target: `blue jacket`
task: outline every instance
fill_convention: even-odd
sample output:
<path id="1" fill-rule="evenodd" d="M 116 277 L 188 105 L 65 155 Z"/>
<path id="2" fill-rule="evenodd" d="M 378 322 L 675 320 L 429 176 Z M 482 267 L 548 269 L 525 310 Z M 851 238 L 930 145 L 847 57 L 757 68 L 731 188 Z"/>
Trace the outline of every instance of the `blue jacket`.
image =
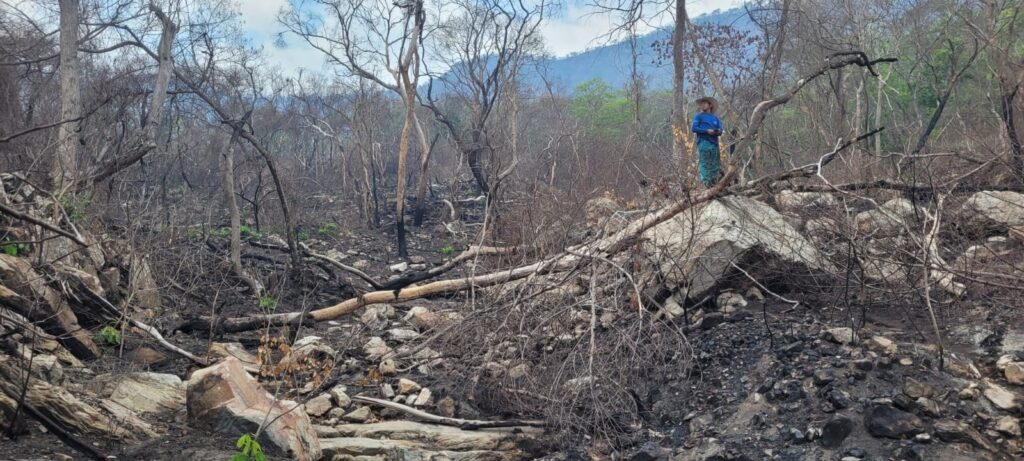
<path id="1" fill-rule="evenodd" d="M 707 130 L 712 129 L 721 131 L 723 129 L 721 121 L 717 116 L 711 113 L 698 112 L 693 119 L 692 128 L 692 132 L 696 133 L 698 142 L 705 141 L 711 142 L 717 144 L 718 140 L 718 135 L 713 135 L 707 134 Z"/>

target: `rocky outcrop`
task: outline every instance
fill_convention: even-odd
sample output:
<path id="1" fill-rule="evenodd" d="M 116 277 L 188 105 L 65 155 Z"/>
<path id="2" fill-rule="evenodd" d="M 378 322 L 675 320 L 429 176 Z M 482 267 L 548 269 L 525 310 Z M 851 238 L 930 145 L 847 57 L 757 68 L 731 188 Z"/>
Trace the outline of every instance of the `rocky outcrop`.
<path id="1" fill-rule="evenodd" d="M 682 213 L 644 233 L 643 251 L 657 264 L 661 275 L 669 285 L 687 286 L 690 298 L 699 298 L 705 295 L 731 267 L 732 263 L 749 252 L 757 250 L 772 261 L 760 261 L 761 266 L 776 263 L 798 267 L 806 271 L 834 272 L 832 264 L 777 211 L 763 203 L 746 197 L 727 197 L 708 203 L 692 213 Z"/>
<path id="2" fill-rule="evenodd" d="M 0 253 L 0 299 L 8 306 L 27 318 L 41 325 L 44 330 L 60 339 L 65 347 L 79 358 L 92 359 L 100 356 L 100 351 L 86 330 L 79 325 L 78 320 L 63 296 L 45 283 L 46 279 L 34 270 L 26 259 Z"/>
<path id="3" fill-rule="evenodd" d="M 186 391 L 188 415 L 189 419 L 194 425 L 233 435 L 248 433 L 260 433 L 260 442 L 267 452 L 287 456 L 300 461 L 315 461 L 321 458 L 321 448 L 308 416 L 298 403 L 276 399 L 267 392 L 245 371 L 241 362 L 234 358 L 228 358 L 212 366 L 194 372 L 188 382 Z"/>
<path id="4" fill-rule="evenodd" d="M 965 224 L 975 229 L 986 230 L 1007 230 L 1011 228 L 1024 225 L 1024 194 L 1010 191 L 982 191 L 974 194 L 965 201 L 961 210 L 961 216 Z"/>
<path id="5" fill-rule="evenodd" d="M 185 387 L 182 381 L 175 375 L 155 373 L 141 372 L 112 375 L 108 374 L 98 376 L 93 380 L 94 386 L 100 395 L 137 413 L 174 413 L 185 405 Z"/>

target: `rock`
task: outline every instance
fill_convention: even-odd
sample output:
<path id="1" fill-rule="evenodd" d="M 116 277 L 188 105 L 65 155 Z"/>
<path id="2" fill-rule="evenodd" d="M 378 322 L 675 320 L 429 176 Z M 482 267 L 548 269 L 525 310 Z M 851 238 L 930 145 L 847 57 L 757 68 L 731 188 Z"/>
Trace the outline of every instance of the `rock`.
<path id="1" fill-rule="evenodd" d="M 835 380 L 835 373 L 830 369 L 820 369 L 815 371 L 813 375 L 813 381 L 815 385 L 821 387 L 827 385 Z"/>
<path id="2" fill-rule="evenodd" d="M 228 358 L 212 366 L 195 371 L 188 382 L 186 390 L 188 414 L 189 419 L 195 426 L 207 428 L 233 436 L 244 433 L 254 433 L 265 421 L 271 421 L 261 432 L 260 442 L 266 452 L 280 454 L 302 461 L 315 461 L 321 458 L 320 445 L 308 416 L 302 408 L 295 408 L 297 404 L 277 400 L 262 388 L 258 382 L 246 373 L 241 362 L 234 358 Z"/>
<path id="3" fill-rule="evenodd" d="M 936 393 L 935 389 L 931 386 L 908 376 L 909 377 L 904 378 L 903 389 L 904 394 L 905 394 L 913 399 L 917 399 L 923 397 L 929 398 L 935 395 Z"/>
<path id="4" fill-rule="evenodd" d="M 401 263 L 394 264 L 388 267 L 392 272 L 401 273 L 407 271 L 409 268 L 409 263 L 405 262 L 399 262 Z"/>
<path id="5" fill-rule="evenodd" d="M 628 222 L 624 216 L 618 211 L 622 208 L 611 197 L 598 197 L 589 200 L 585 203 L 586 223 L 588 227 L 592 230 L 608 234 L 616 232 L 622 229 Z"/>
<path id="6" fill-rule="evenodd" d="M 208 352 L 209 356 L 224 358 L 233 357 L 241 361 L 246 370 L 252 372 L 258 372 L 260 367 L 259 361 L 257 357 L 245 349 L 241 344 L 236 342 L 226 343 L 213 342 L 209 347 Z"/>
<path id="7" fill-rule="evenodd" d="M 407 394 L 418 391 L 422 388 L 420 385 L 414 381 L 405 378 L 401 378 L 398 383 L 398 392 L 401 394 Z"/>
<path id="8" fill-rule="evenodd" d="M 397 328 L 395 329 L 391 329 L 386 332 L 387 336 L 393 340 L 397 341 L 402 342 L 408 341 L 416 338 L 420 336 L 420 334 L 414 330 Z"/>
<path id="9" fill-rule="evenodd" d="M 306 413 L 312 416 L 322 416 L 332 409 L 331 394 L 322 394 L 311 399 L 305 403 L 305 409 Z"/>
<path id="10" fill-rule="evenodd" d="M 415 306 L 411 308 L 403 319 L 421 330 L 428 330 L 435 327 L 441 323 L 441 316 L 431 311 L 427 308 L 422 306 Z"/>
<path id="11" fill-rule="evenodd" d="M 924 397 L 920 397 L 915 400 L 915 403 L 919 410 L 929 417 L 935 418 L 941 416 L 941 409 L 938 403 L 931 399 Z"/>
<path id="12" fill-rule="evenodd" d="M 295 341 L 286 355 L 281 359 L 280 363 L 285 364 L 305 362 L 312 360 L 319 364 L 333 362 L 336 353 L 323 337 L 312 336 L 306 336 Z"/>
<path id="13" fill-rule="evenodd" d="M 392 385 L 387 383 L 381 384 L 381 393 L 384 398 L 388 399 L 392 399 L 397 395 Z"/>
<path id="14" fill-rule="evenodd" d="M 970 223 L 972 227 L 988 230 L 992 229 L 1005 230 L 1015 226 L 1024 225 L 1024 194 L 1010 191 L 982 191 L 974 194 L 965 201 L 962 210 L 963 219 Z"/>
<path id="15" fill-rule="evenodd" d="M 831 449 L 838 448 L 849 435 L 853 431 L 854 423 L 851 419 L 844 416 L 836 416 L 830 420 L 823 426 L 819 442 L 823 447 Z"/>
<path id="16" fill-rule="evenodd" d="M 113 380 L 103 386 L 106 390 L 110 390 L 110 394 L 100 394 L 135 412 L 144 413 L 172 413 L 183 407 L 186 403 L 184 383 L 176 375 L 143 372 L 115 375 L 99 375 L 93 381 Z"/>
<path id="17" fill-rule="evenodd" d="M 352 263 L 352 267 L 362 270 L 368 268 L 370 264 L 369 260 L 364 259 L 360 259 Z"/>
<path id="18" fill-rule="evenodd" d="M 372 337 L 363 347 L 364 353 L 369 360 L 378 360 L 392 352 L 392 348 L 389 347 L 381 337 Z"/>
<path id="19" fill-rule="evenodd" d="M 891 355 L 896 353 L 899 347 L 891 340 L 885 337 L 879 336 L 873 336 L 865 343 L 868 349 L 877 353 L 885 355 Z"/>
<path id="20" fill-rule="evenodd" d="M 143 346 L 134 349 L 125 354 L 125 358 L 133 363 L 148 367 L 157 365 L 167 360 L 167 356 L 159 351 L 147 346 Z"/>
<path id="21" fill-rule="evenodd" d="M 1008 416 L 1003 416 L 996 421 L 995 430 L 1001 433 L 1014 437 L 1021 437 L 1022 433 L 1019 421 L 1016 417 Z"/>
<path id="22" fill-rule="evenodd" d="M 148 263 L 148 256 L 140 252 L 132 251 L 128 257 L 128 293 L 126 298 L 133 301 L 133 305 L 139 308 L 147 310 L 156 309 L 160 307 L 162 303 L 159 292 L 159 287 L 152 276 L 152 272 Z"/>
<path id="23" fill-rule="evenodd" d="M 912 359 L 908 357 L 903 357 L 899 358 L 898 363 L 902 366 L 906 366 L 908 367 L 913 365 L 914 364 L 913 359 Z"/>
<path id="24" fill-rule="evenodd" d="M 981 391 L 976 383 L 971 383 L 966 387 L 959 391 L 958 395 L 961 400 L 969 400 L 974 401 L 979 399 L 981 395 Z"/>
<path id="25" fill-rule="evenodd" d="M 887 236 L 901 233 L 904 227 L 904 223 L 915 217 L 915 209 L 912 203 L 903 197 L 886 202 L 879 208 L 858 213 L 853 220 L 860 234 L 872 234 L 876 236 Z"/>
<path id="26" fill-rule="evenodd" d="M 6 307 L 36 323 L 46 332 L 58 338 L 69 351 L 80 359 L 95 359 L 101 355 L 99 348 L 90 336 L 88 331 L 80 326 L 77 318 L 63 295 L 46 284 L 46 278 L 35 271 L 26 259 L 0 253 L 0 301 Z"/>
<path id="27" fill-rule="evenodd" d="M 387 376 L 392 376 L 398 373 L 397 363 L 394 359 L 390 358 L 382 360 L 378 366 L 378 370 L 382 375 Z"/>
<path id="28" fill-rule="evenodd" d="M 732 270 L 732 262 L 755 248 L 765 256 L 759 259 L 759 267 L 778 269 L 777 265 L 785 265 L 793 270 L 835 272 L 834 267 L 822 255 L 811 242 L 807 241 L 781 214 L 765 204 L 749 198 L 735 196 L 724 198 L 699 206 L 695 213 L 682 213 L 644 232 L 642 251 L 656 263 L 667 286 L 688 286 L 690 299 L 701 299 L 726 271 Z"/>
<path id="29" fill-rule="evenodd" d="M 997 447 L 983 435 L 972 427 L 962 422 L 947 420 L 935 422 L 934 431 L 936 437 L 943 441 L 953 443 L 967 443 L 992 452 L 1000 451 Z"/>
<path id="30" fill-rule="evenodd" d="M 848 393 L 839 389 L 832 389 L 827 396 L 829 402 L 833 405 L 835 409 L 840 410 L 844 409 L 850 406 L 851 402 L 850 397 Z"/>
<path id="31" fill-rule="evenodd" d="M 347 407 L 351 404 L 351 400 L 347 393 L 347 388 L 343 385 L 337 385 L 328 392 L 332 398 L 336 406 L 343 408 Z"/>
<path id="32" fill-rule="evenodd" d="M 1005 376 L 1009 383 L 1017 385 L 1024 385 L 1024 362 L 1015 362 L 1007 365 L 1003 371 L 1004 371 Z"/>
<path id="33" fill-rule="evenodd" d="M 716 299 L 716 305 L 720 311 L 727 314 L 732 313 L 743 307 L 747 306 L 747 301 L 740 295 L 734 292 L 722 292 Z"/>
<path id="34" fill-rule="evenodd" d="M 420 255 L 414 255 L 409 257 L 409 262 L 412 264 L 426 264 L 427 262 L 426 258 Z"/>
<path id="35" fill-rule="evenodd" d="M 98 407 L 84 401 L 62 387 L 53 385 L 39 378 L 42 373 L 33 366 L 27 380 L 24 370 L 25 362 L 0 353 L 0 420 L 8 424 L 7 418 L 14 413 L 20 399 L 24 395 L 24 402 L 31 406 L 34 410 L 65 427 L 72 428 L 79 434 L 117 440 L 130 440 L 143 439 L 156 436 L 147 424 L 121 405 L 105 400 L 101 401 Z M 18 396 L 17 400 L 7 396 Z"/>
<path id="36" fill-rule="evenodd" d="M 996 368 L 1001 371 L 1005 371 L 1005 369 L 1008 365 L 1017 361 L 1016 354 L 1004 354 L 997 359 L 996 364 Z"/>
<path id="37" fill-rule="evenodd" d="M 986 380 L 983 395 L 994 405 L 1001 410 L 1012 411 L 1019 407 L 1019 400 L 1016 394 L 990 381 Z"/>
<path id="38" fill-rule="evenodd" d="M 889 405 L 879 404 L 871 407 L 864 415 L 864 425 L 869 434 L 873 436 L 897 439 L 908 438 L 920 432 L 923 426 L 921 419 L 914 415 L 897 409 Z"/>
<path id="39" fill-rule="evenodd" d="M 372 413 L 369 407 L 362 406 L 342 416 L 342 419 L 352 422 L 362 423 L 368 421 L 372 417 Z"/>
<path id="40" fill-rule="evenodd" d="M 519 364 L 510 368 L 508 372 L 508 376 L 512 379 L 516 379 L 516 380 L 524 378 L 528 374 L 529 368 L 527 364 L 523 363 L 524 364 Z"/>
<path id="41" fill-rule="evenodd" d="M 835 207 L 837 203 L 834 195 L 830 193 L 814 192 L 796 192 L 789 190 L 784 190 L 775 195 L 776 202 L 781 210 L 799 213 L 800 212 L 806 212 L 808 208 L 824 208 L 829 209 Z"/>
<path id="42" fill-rule="evenodd" d="M 838 344 L 849 344 L 853 342 L 854 338 L 854 332 L 852 328 L 848 327 L 839 327 L 837 328 L 832 328 L 824 330 L 822 334 L 823 337 L 828 340 Z"/>
<path id="43" fill-rule="evenodd" d="M 432 404 L 432 395 L 431 391 L 427 388 L 422 388 L 419 393 L 412 405 L 419 407 L 427 406 Z"/>

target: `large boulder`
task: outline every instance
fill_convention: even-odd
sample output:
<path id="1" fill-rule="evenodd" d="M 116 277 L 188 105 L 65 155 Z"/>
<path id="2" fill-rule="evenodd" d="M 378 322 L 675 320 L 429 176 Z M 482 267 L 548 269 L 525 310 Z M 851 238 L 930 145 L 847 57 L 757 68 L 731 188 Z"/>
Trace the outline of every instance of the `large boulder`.
<path id="1" fill-rule="evenodd" d="M 691 212 L 683 212 L 673 218 L 650 229 L 644 235 L 643 250 L 657 265 L 665 282 L 671 286 L 688 286 L 690 298 L 702 298 L 731 268 L 733 263 L 745 254 L 756 250 L 776 262 L 798 267 L 814 272 L 835 272 L 832 264 L 777 211 L 764 203 L 746 197 L 726 197 L 706 204 Z M 767 262 L 762 262 L 760 266 L 768 266 Z"/>
<path id="2" fill-rule="evenodd" d="M 30 320 L 37 322 L 47 332 L 59 338 L 65 347 L 79 358 L 92 359 L 100 357 L 100 351 L 86 330 L 81 327 L 76 316 L 68 304 L 64 296 L 46 284 L 45 278 L 35 271 L 25 259 L 0 253 L 0 299 L 4 304 Z"/>
<path id="3" fill-rule="evenodd" d="M 142 413 L 174 413 L 185 405 L 185 386 L 176 375 L 145 372 L 134 373 L 101 375 L 94 378 L 93 382 L 100 395 L 135 412 Z"/>
<path id="4" fill-rule="evenodd" d="M 1014 227 L 1024 225 L 1024 194 L 1010 191 L 982 191 L 974 194 L 966 200 L 962 207 L 961 214 L 963 221 L 971 227 L 985 229 L 993 229 L 1004 230 Z"/>
<path id="5" fill-rule="evenodd" d="M 260 433 L 259 441 L 269 453 L 283 455 L 301 461 L 315 461 L 321 458 L 320 444 L 308 416 L 299 404 L 283 400 L 278 400 L 262 388 L 256 380 L 245 372 L 242 362 L 232 357 L 209 367 L 194 372 L 188 382 L 186 390 L 188 417 L 193 424 L 235 436 L 245 433 Z"/>

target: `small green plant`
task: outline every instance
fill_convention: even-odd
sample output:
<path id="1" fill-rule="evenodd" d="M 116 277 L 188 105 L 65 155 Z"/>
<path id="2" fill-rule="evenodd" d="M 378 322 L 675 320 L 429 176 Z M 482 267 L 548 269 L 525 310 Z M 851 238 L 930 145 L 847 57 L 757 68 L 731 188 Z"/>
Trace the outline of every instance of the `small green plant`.
<path id="1" fill-rule="evenodd" d="M 259 302 L 259 308 L 265 310 L 273 310 L 277 308 L 278 302 L 275 298 L 270 296 L 265 295 L 260 297 Z"/>
<path id="2" fill-rule="evenodd" d="M 304 230 L 300 230 L 297 235 L 298 240 L 301 241 L 307 241 L 310 239 L 310 235 L 308 231 Z"/>
<path id="3" fill-rule="evenodd" d="M 103 345 L 111 347 L 120 345 L 122 341 L 122 337 L 119 331 L 112 326 L 108 325 L 102 328 L 99 332 L 99 337 Z"/>
<path id="4" fill-rule="evenodd" d="M 4 254 L 15 257 L 27 255 L 31 251 L 31 247 L 29 245 L 20 243 L 5 243 L 2 248 Z"/>
<path id="5" fill-rule="evenodd" d="M 266 455 L 264 454 L 260 445 L 253 434 L 245 433 L 236 441 L 236 448 L 240 451 L 232 456 L 231 461 L 267 461 Z"/>
<path id="6" fill-rule="evenodd" d="M 208 232 L 211 237 L 225 238 L 230 236 L 230 228 L 223 227 L 221 228 L 216 228 L 212 229 Z"/>
<path id="7" fill-rule="evenodd" d="M 338 229 L 338 225 L 334 223 L 327 223 L 319 228 L 316 233 L 321 237 L 334 235 Z"/>
<path id="8" fill-rule="evenodd" d="M 453 245 L 449 244 L 450 245 L 447 245 L 441 249 L 441 253 L 445 256 L 450 256 L 454 254 L 455 252 L 455 248 Z"/>
<path id="9" fill-rule="evenodd" d="M 91 194 L 85 194 L 80 196 L 62 195 L 58 198 L 60 203 L 71 222 L 78 222 L 85 218 L 87 208 L 91 201 Z"/>
<path id="10" fill-rule="evenodd" d="M 252 235 L 253 233 L 250 227 L 246 225 L 241 225 L 240 228 L 240 235 L 243 236 L 247 237 Z"/>

